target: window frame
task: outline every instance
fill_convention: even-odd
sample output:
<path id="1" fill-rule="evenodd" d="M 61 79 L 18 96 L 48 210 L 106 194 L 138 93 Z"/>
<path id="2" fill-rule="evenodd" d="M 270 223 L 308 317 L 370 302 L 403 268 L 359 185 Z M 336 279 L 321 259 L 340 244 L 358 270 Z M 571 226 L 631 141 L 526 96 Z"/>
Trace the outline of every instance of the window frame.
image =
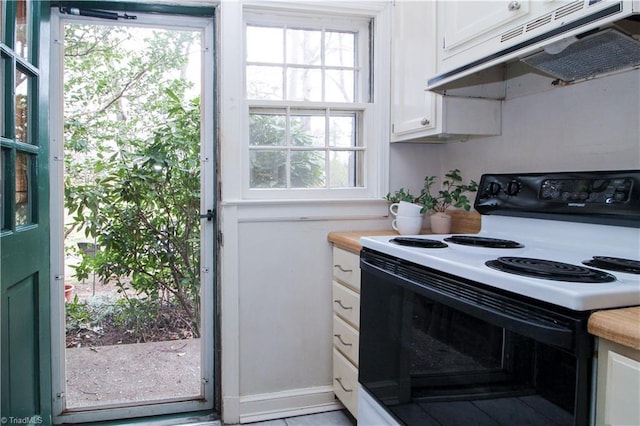
<path id="1" fill-rule="evenodd" d="M 379 115 L 385 116 L 377 89 L 382 86 L 384 72 L 376 72 L 384 55 L 378 53 L 385 51 L 382 38 L 376 28 L 376 13 L 367 12 L 343 13 L 336 15 L 336 11 L 312 10 L 303 12 L 297 11 L 274 9 L 266 10 L 244 7 L 242 24 L 242 63 L 243 125 L 241 198 L 249 200 L 273 200 L 294 199 L 298 200 L 339 199 L 364 199 L 379 198 L 387 176 L 387 166 L 381 166 L 381 159 L 384 155 L 386 146 L 385 127 Z M 323 188 L 250 188 L 251 172 L 249 130 L 250 112 L 258 110 L 263 111 L 270 108 L 282 110 L 287 108 L 303 110 L 317 110 L 321 109 L 355 113 L 359 118 L 356 128 L 359 139 L 354 146 L 342 149 L 333 147 L 327 147 L 326 153 L 341 151 L 361 152 L 364 157 L 361 174 L 362 186 L 352 187 L 330 187 L 329 176 Z M 355 102 L 316 102 L 273 100 L 256 100 L 248 99 L 246 79 L 246 71 L 248 66 L 246 37 L 248 25 L 279 27 L 285 26 L 298 29 L 325 29 L 329 31 L 358 31 L 354 67 L 360 74 L 355 83 Z M 328 158 L 324 170 L 329 173 Z"/>

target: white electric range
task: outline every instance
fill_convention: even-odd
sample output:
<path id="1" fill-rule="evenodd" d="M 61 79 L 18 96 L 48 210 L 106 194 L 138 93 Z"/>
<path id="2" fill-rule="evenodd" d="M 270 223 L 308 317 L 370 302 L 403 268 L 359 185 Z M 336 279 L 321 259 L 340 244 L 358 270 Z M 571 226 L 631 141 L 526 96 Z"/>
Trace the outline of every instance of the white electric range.
<path id="1" fill-rule="evenodd" d="M 640 170 L 482 175 L 474 207 L 481 215 L 481 232 L 473 235 L 417 235 L 362 237 L 359 379 L 361 386 L 359 417 L 384 424 L 469 424 L 487 416 L 488 424 L 513 424 L 514 419 L 502 417 L 510 411 L 523 416 L 522 424 L 588 424 L 593 418 L 592 372 L 594 341 L 587 331 L 587 320 L 593 310 L 640 305 Z"/>

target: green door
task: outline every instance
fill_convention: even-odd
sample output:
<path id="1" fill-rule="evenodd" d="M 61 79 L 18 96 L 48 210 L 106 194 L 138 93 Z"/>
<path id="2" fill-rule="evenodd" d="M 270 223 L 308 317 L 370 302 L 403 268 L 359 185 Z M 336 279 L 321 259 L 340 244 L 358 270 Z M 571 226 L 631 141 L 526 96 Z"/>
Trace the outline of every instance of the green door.
<path id="1" fill-rule="evenodd" d="M 47 107 L 48 87 L 48 51 L 39 49 L 39 45 L 48 46 L 38 37 L 49 33 L 40 26 L 49 21 L 49 1 L 25 0 L 1 1 L 1 18 L 0 67 L 1 71 L 0 102 L 1 131 L 0 138 L 0 244 L 1 312 L 0 316 L 1 348 L 1 414 L 3 422 L 45 424 L 51 423 L 51 411 L 49 281 L 49 204 Z"/>

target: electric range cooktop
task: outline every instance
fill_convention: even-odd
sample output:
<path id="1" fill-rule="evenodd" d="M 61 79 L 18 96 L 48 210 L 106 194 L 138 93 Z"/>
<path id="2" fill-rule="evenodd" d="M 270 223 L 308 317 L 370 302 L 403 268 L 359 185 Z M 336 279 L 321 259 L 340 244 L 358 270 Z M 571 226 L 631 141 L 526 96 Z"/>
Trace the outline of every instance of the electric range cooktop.
<path id="1" fill-rule="evenodd" d="M 547 220 L 543 215 L 504 215 L 494 211 L 507 203 L 509 213 L 522 207 L 531 210 L 570 209 L 572 203 L 591 220 L 605 209 L 621 208 L 627 220 L 630 209 L 634 215 L 640 211 L 640 196 L 640 171 L 630 171 L 622 177 L 606 178 L 600 171 L 577 177 L 573 174 L 557 176 L 535 175 L 535 180 L 528 175 L 509 176 L 495 175 L 483 175 L 475 207 L 481 214 L 481 230 L 478 234 L 386 236 L 363 237 L 360 241 L 363 247 L 436 270 L 577 311 L 640 305 L 640 228 L 592 221 Z M 512 195 L 498 189 L 503 179 L 503 187 L 510 187 Z M 580 188 L 580 192 L 569 192 L 567 188 Z M 584 200 L 590 200 L 597 209 Z"/>

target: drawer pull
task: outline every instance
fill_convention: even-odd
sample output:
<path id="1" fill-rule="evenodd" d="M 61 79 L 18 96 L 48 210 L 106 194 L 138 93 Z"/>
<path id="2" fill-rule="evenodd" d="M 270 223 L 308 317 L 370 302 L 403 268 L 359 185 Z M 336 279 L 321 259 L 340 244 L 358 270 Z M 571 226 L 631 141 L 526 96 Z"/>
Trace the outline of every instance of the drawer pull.
<path id="1" fill-rule="evenodd" d="M 334 338 L 335 336 L 340 342 L 341 343 L 346 346 L 352 346 L 352 344 L 344 341 L 341 336 L 340 334 L 334 334 Z"/>
<path id="2" fill-rule="evenodd" d="M 349 306 L 347 306 L 343 305 L 342 301 L 338 299 L 333 301 L 335 302 L 333 303 L 337 303 L 342 309 L 349 310 L 353 309 L 353 307 Z"/>
<path id="3" fill-rule="evenodd" d="M 353 389 L 349 389 L 344 386 L 342 382 L 341 378 L 337 377 L 339 378 L 335 378 L 335 379 L 339 384 L 344 391 L 347 392 L 353 392 Z"/>
<path id="4" fill-rule="evenodd" d="M 333 266 L 335 267 L 333 268 L 337 268 L 341 271 L 345 273 L 348 273 L 353 272 L 353 269 L 344 269 L 341 265 L 337 264 Z"/>

